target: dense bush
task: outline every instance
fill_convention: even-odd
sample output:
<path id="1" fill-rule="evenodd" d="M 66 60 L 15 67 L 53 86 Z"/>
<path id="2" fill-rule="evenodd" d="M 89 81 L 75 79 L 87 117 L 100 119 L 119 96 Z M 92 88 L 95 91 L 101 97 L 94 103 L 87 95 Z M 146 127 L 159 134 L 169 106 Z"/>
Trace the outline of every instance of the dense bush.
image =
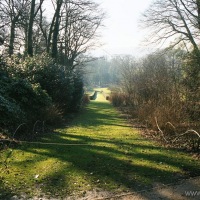
<path id="1" fill-rule="evenodd" d="M 64 114 L 73 111 L 79 111 L 82 101 L 83 93 L 83 83 L 81 77 L 81 75 L 76 72 L 68 70 L 67 66 L 60 65 L 54 62 L 54 60 L 44 53 L 33 57 L 22 58 L 18 56 L 13 56 L 5 59 L 4 62 L 0 62 L 1 66 L 0 71 L 0 82 L 1 86 L 0 91 L 0 109 L 1 113 L 0 120 L 0 128 L 6 128 L 10 127 L 10 129 L 16 128 L 21 123 L 26 123 L 30 128 L 37 120 L 44 121 L 50 124 L 54 124 L 62 121 Z"/>
<path id="2" fill-rule="evenodd" d="M 110 100 L 114 106 L 119 107 L 126 105 L 126 101 L 125 94 L 118 92 L 113 92 L 112 94 L 111 92 Z"/>
<path id="3" fill-rule="evenodd" d="M 22 123 L 33 124 L 37 120 L 45 120 L 45 114 L 47 109 L 52 103 L 51 99 L 45 91 L 41 89 L 40 84 L 36 84 L 32 85 L 28 80 L 7 78 L 10 80 L 4 83 L 0 93 L 0 108 L 1 112 L 0 121 L 0 127 L 6 129 L 11 130 L 15 129 L 18 125 Z"/>
<path id="4" fill-rule="evenodd" d="M 51 105 L 52 102 L 51 99 L 46 92 L 47 91 L 42 90 L 41 86 L 38 84 L 32 84 L 26 80 L 22 79 L 17 79 L 12 82 L 9 86 L 7 93 L 8 96 L 16 101 L 20 107 L 26 114 L 26 118 L 31 122 L 33 122 L 37 120 L 42 118 L 42 114 L 47 107 Z"/>
<path id="5" fill-rule="evenodd" d="M 88 94 L 84 94 L 84 95 L 82 99 L 82 104 L 80 105 L 84 106 L 86 105 L 90 102 L 90 98 Z"/>
<path id="6" fill-rule="evenodd" d="M 195 71 L 190 66 L 191 64 L 194 68 L 194 63 L 192 64 L 191 60 L 194 61 L 194 59 L 185 59 L 187 53 L 177 50 L 176 51 L 164 52 L 163 51 L 152 54 L 145 57 L 140 61 L 136 61 L 134 58 L 126 57 L 120 62 L 121 76 L 120 89 L 116 90 L 111 96 L 111 100 L 114 106 L 126 107 L 123 109 L 130 112 L 129 114 L 136 116 L 142 121 L 143 121 L 156 130 L 158 123 L 161 128 L 165 128 L 167 123 L 171 123 L 175 126 L 180 126 L 180 124 L 193 120 L 199 120 L 199 91 L 199 71 L 194 75 L 190 74 Z"/>
<path id="7" fill-rule="evenodd" d="M 70 106 L 70 110 L 73 111 L 78 111 L 80 108 L 81 107 L 84 94 L 83 86 L 83 82 L 81 78 L 81 75 L 78 73 L 73 73 L 73 80 L 74 90 L 72 94 L 72 100 Z"/>
<path id="8" fill-rule="evenodd" d="M 16 101 L 9 96 L 8 92 L 10 85 L 13 81 L 13 79 L 9 77 L 9 75 L 6 69 L 6 65 L 2 60 L 2 58 L 0 58 L 0 100 L 0 128 L 12 127 L 18 123 L 19 123 L 25 119 L 25 114 L 20 107 Z"/>
<path id="9" fill-rule="evenodd" d="M 200 118 L 200 66 L 199 59 L 193 52 L 186 55 L 184 61 L 185 59 L 184 66 L 184 77 L 182 82 L 185 87 L 187 91 L 187 93 L 185 93 L 185 97 L 187 104 L 186 104 L 189 115 L 192 120 L 199 120 Z"/>
<path id="10" fill-rule="evenodd" d="M 21 106 L 18 106 L 16 102 L 11 99 L 4 97 L 0 94 L 0 128 L 5 128 L 10 127 L 11 129 L 14 125 L 22 123 L 24 120 L 25 122 L 25 114 L 20 107 Z"/>

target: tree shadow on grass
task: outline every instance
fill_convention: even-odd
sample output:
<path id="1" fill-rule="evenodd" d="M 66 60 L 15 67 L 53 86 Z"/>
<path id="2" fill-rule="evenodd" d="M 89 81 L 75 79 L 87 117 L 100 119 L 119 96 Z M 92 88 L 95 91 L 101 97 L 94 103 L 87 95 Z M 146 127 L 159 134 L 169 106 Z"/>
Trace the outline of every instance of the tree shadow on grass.
<path id="1" fill-rule="evenodd" d="M 87 189 L 98 188 L 105 190 L 112 190 L 120 192 L 127 191 L 137 192 L 138 191 L 152 188 L 154 182 L 162 184 L 175 182 L 181 178 L 188 177 L 189 173 L 200 174 L 199 165 L 196 166 L 185 157 L 177 158 L 177 151 L 169 150 L 156 146 L 146 140 L 138 139 L 133 137 L 131 140 L 127 140 L 119 138 L 111 138 L 107 137 L 102 138 L 97 135 L 94 137 L 88 136 L 83 133 L 79 134 L 56 132 L 50 136 L 46 135 L 41 141 L 61 144 L 62 145 L 52 144 L 28 144 L 21 147 L 24 151 L 40 156 L 41 160 L 53 159 L 60 163 L 57 169 L 53 169 L 41 178 L 38 183 L 42 192 L 51 194 L 50 196 L 62 195 L 63 197 L 75 191 L 82 191 Z M 98 102 L 87 108 L 87 114 L 80 115 L 72 124 L 72 126 L 80 126 L 85 128 L 89 128 L 99 126 L 107 126 L 115 124 L 119 122 L 115 112 L 109 112 L 109 103 L 100 103 Z M 19 166 L 25 164 L 25 161 L 12 161 Z M 35 164 L 39 161 L 34 159 L 31 164 Z M 67 147 L 65 144 L 73 144 Z M 83 144 L 75 146 L 74 144 Z M 123 123 L 119 125 L 124 126 Z"/>
<path id="2" fill-rule="evenodd" d="M 48 158 L 55 158 L 63 163 L 71 163 L 72 167 L 65 167 L 65 164 L 55 173 L 53 173 L 41 180 L 43 192 L 51 192 L 51 195 L 55 195 L 59 189 L 63 191 L 63 195 L 69 192 L 68 190 L 67 183 L 72 186 L 76 175 L 70 178 L 68 172 L 74 171 L 74 174 L 84 174 L 85 179 L 82 183 L 89 184 L 93 187 L 101 188 L 105 190 L 115 189 L 113 190 L 121 189 L 121 190 L 125 189 L 134 192 L 141 190 L 149 189 L 153 187 L 152 183 L 157 182 L 162 184 L 166 184 L 178 181 L 180 178 L 187 177 L 187 174 L 184 174 L 185 168 L 189 171 L 197 174 L 200 172 L 198 168 L 193 166 L 192 163 L 188 163 L 187 159 L 182 158 L 182 160 L 176 159 L 175 151 L 173 155 L 166 155 L 151 153 L 146 153 L 150 150 L 152 151 L 161 149 L 162 148 L 147 144 L 145 145 L 137 143 L 133 144 L 127 143 L 119 144 L 114 141 L 88 138 L 88 137 L 74 135 L 75 139 L 81 143 L 84 141 L 89 141 L 98 145 L 85 146 L 66 146 L 38 145 L 36 151 L 34 145 L 27 146 L 25 150 Z M 127 147 L 122 150 L 108 146 L 106 144 L 123 145 Z M 168 167 L 174 167 L 181 170 L 184 173 L 175 172 Z M 64 135 L 61 133 L 57 133 L 56 137 L 60 138 Z M 74 189 L 81 190 L 81 186 L 77 185 L 77 189 L 74 185 Z M 125 153 L 125 149 L 130 148 L 130 153 Z M 153 163 L 155 165 L 147 165 L 145 161 Z M 106 146 L 98 146 L 99 143 L 104 143 Z M 68 143 L 68 140 L 62 139 L 63 143 Z M 84 175 L 77 175 L 78 180 L 82 177 Z M 143 153 L 142 153 L 136 149 L 143 149 Z M 69 136 L 73 139 L 73 134 Z M 166 168 L 162 166 L 166 164 Z"/>
<path id="3" fill-rule="evenodd" d="M 96 127 L 101 126 L 109 126 L 111 125 L 116 126 L 127 127 L 131 127 L 130 125 L 126 125 L 122 119 L 119 120 L 119 116 L 116 115 L 116 111 L 110 111 L 111 105 L 109 102 L 95 102 L 95 101 L 91 103 L 93 105 L 88 107 L 87 106 L 86 111 L 84 111 L 81 116 L 80 114 L 80 119 L 79 117 L 73 122 L 71 126 L 80 126 L 84 128 Z M 120 121 L 122 123 L 116 123 Z"/>

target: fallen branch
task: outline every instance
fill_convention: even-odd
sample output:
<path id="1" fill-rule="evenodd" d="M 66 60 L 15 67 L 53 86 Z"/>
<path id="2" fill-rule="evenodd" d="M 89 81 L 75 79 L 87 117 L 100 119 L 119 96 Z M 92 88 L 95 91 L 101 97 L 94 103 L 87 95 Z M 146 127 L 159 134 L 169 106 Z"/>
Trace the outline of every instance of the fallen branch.
<path id="1" fill-rule="evenodd" d="M 158 129 L 162 135 L 162 136 L 166 143 L 168 143 L 168 142 L 164 136 L 164 134 L 160 127 L 159 127 L 156 116 L 155 119 L 156 125 Z"/>
<path id="2" fill-rule="evenodd" d="M 18 144 L 20 142 L 14 139 L 0 139 L 0 142 L 3 143 L 14 143 Z"/>
<path id="3" fill-rule="evenodd" d="M 185 134 L 189 133 L 193 133 L 196 134 L 200 139 L 200 134 L 196 131 L 192 129 L 191 130 L 187 130 L 185 133 Z"/>
<path id="4" fill-rule="evenodd" d="M 168 125 L 169 124 L 174 130 L 175 132 L 176 128 L 171 122 L 168 122 L 164 125 Z"/>
<path id="5" fill-rule="evenodd" d="M 177 139 L 186 135 L 190 133 L 190 134 L 194 136 L 194 135 L 198 138 L 193 139 L 195 138 L 189 138 L 192 139 L 192 143 L 193 147 L 191 148 L 198 150 L 199 150 L 200 142 L 200 134 L 196 131 L 192 129 L 188 130 L 184 133 L 182 134 L 181 134 L 175 138 L 172 142 L 173 144 L 176 140 L 177 142 Z M 196 143 L 197 145 L 195 149 L 195 141 L 196 139 Z M 191 141 L 190 139 L 189 141 Z"/>
<path id="6" fill-rule="evenodd" d="M 197 135 L 200 140 L 200 134 L 196 131 L 192 129 L 190 130 L 188 130 L 182 134 L 181 134 L 175 138 L 172 142 L 173 143 L 179 138 L 189 133 L 193 133 Z"/>

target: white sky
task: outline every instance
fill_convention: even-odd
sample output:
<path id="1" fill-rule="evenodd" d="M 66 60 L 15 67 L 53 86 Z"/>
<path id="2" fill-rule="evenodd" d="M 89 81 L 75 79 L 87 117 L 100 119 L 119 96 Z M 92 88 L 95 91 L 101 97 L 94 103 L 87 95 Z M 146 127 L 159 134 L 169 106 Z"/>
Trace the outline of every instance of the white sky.
<path id="1" fill-rule="evenodd" d="M 153 0 L 138 0 L 140 1 L 134 0 L 94 0 L 102 5 L 101 6 L 106 13 L 107 17 L 104 22 L 105 27 L 101 31 L 101 35 L 100 42 L 105 45 L 99 48 L 98 47 L 95 51 L 91 52 L 99 56 L 106 54 L 108 52 L 107 54 L 125 54 L 138 55 L 143 54 L 144 50 L 141 43 L 144 37 L 144 32 L 138 27 L 139 23 L 138 21 L 141 15 L 148 7 Z"/>
<path id="2" fill-rule="evenodd" d="M 138 56 L 143 55 L 148 52 L 148 48 L 142 45 L 142 41 L 144 38 L 144 32 L 139 27 L 139 19 L 142 14 L 148 8 L 150 4 L 153 0 L 93 0 L 100 4 L 102 9 L 106 12 L 106 18 L 104 21 L 104 27 L 100 31 L 101 36 L 99 40 L 100 42 L 96 45 L 102 44 L 102 46 L 95 49 L 97 50 L 92 50 L 91 53 L 96 56 L 101 56 L 108 55 L 106 56 L 117 54 L 126 54 Z M 45 1 L 46 10 L 49 16 L 52 16 L 52 8 L 51 7 L 52 5 L 50 0 Z"/>

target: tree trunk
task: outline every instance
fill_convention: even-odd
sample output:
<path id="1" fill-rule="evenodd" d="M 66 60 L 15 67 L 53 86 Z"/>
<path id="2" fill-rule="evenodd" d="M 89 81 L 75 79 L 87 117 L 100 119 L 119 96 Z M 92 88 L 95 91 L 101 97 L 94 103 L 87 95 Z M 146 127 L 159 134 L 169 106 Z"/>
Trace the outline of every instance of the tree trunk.
<path id="1" fill-rule="evenodd" d="M 200 0 L 196 0 L 197 7 L 197 11 L 198 23 L 199 31 L 200 29 Z"/>
<path id="2" fill-rule="evenodd" d="M 31 7 L 30 17 L 29 20 L 28 35 L 28 39 L 27 44 L 28 42 L 28 47 L 27 51 L 29 56 L 33 56 L 33 29 L 34 17 L 35 13 L 34 15 L 35 9 L 35 0 L 32 0 Z"/>
<path id="3" fill-rule="evenodd" d="M 63 0 L 58 0 L 57 2 L 57 6 L 55 16 L 55 21 L 53 34 L 52 43 L 52 57 L 56 59 L 57 58 L 58 50 L 57 44 L 58 40 L 59 28 L 60 15 L 60 11 L 62 4 Z"/>
<path id="4" fill-rule="evenodd" d="M 14 52 L 14 47 L 15 33 L 16 22 L 14 19 L 11 24 L 10 35 L 9 50 L 9 56 L 11 56 Z"/>

